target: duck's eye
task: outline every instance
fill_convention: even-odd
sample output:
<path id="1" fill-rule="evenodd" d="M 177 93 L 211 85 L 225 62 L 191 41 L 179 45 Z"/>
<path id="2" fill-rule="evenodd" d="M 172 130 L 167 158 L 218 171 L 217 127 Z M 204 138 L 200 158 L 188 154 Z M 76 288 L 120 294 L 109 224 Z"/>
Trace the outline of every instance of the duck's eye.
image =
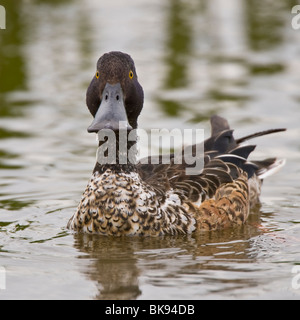
<path id="1" fill-rule="evenodd" d="M 132 79 L 134 75 L 132 70 L 131 72 L 130 70 L 129 74 L 129 78 Z"/>
<path id="2" fill-rule="evenodd" d="M 99 71 L 97 71 L 95 75 L 98 80 L 99 77 Z"/>

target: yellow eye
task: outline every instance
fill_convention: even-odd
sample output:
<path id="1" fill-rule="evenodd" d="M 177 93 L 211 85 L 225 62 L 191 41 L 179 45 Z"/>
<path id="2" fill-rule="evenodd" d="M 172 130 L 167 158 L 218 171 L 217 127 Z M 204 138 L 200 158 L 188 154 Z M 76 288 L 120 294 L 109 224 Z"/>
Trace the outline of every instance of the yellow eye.
<path id="1" fill-rule="evenodd" d="M 98 80 L 99 77 L 99 71 L 97 71 L 95 75 Z"/>
<path id="2" fill-rule="evenodd" d="M 131 72 L 130 70 L 129 74 L 129 78 L 132 79 L 134 75 L 132 70 Z"/>

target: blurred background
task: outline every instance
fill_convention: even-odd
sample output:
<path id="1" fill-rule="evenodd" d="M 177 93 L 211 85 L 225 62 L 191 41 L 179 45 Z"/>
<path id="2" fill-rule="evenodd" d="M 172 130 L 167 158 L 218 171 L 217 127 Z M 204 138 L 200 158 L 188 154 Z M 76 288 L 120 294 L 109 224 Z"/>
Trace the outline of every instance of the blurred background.
<path id="1" fill-rule="evenodd" d="M 0 291 L 0 298 L 154 298 L 167 297 L 171 298 L 238 297 L 276 297 L 284 295 L 297 298 L 300 294 L 290 286 L 292 266 L 300 263 L 299 209 L 300 113 L 300 30 L 295 30 L 291 23 L 296 14 L 290 13 L 297 1 L 277 0 L 131 0 L 127 1 L 67 0 L 7 0 L 0 3 L 6 10 L 6 30 L 0 30 L 0 264 L 7 269 L 7 289 Z M 254 158 L 259 159 L 272 156 L 288 158 L 285 168 L 265 182 L 262 197 L 262 204 L 253 214 L 254 218 L 248 227 L 220 235 L 213 234 L 190 240 L 137 241 L 131 240 L 122 241 L 72 236 L 64 227 L 75 210 L 95 163 L 96 138 L 85 130 L 93 120 L 85 105 L 85 91 L 95 72 L 97 59 L 104 53 L 112 50 L 125 51 L 135 60 L 138 75 L 145 92 L 144 109 L 139 119 L 139 127 L 148 130 L 152 128 L 204 128 L 206 137 L 210 135 L 209 117 L 216 113 L 227 118 L 234 129 L 236 137 L 275 127 L 287 127 L 287 132 L 254 140 L 258 145 Z M 257 223 L 267 230 L 267 235 L 256 227 Z"/>

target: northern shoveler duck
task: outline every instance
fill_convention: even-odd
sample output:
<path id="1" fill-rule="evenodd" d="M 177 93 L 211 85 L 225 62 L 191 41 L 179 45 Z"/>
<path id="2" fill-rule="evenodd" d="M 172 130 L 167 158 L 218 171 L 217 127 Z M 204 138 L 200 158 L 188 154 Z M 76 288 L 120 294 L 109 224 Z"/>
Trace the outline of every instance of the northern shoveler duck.
<path id="1" fill-rule="evenodd" d="M 235 139 L 227 121 L 219 116 L 212 116 L 211 121 L 211 137 L 204 142 L 204 168 L 196 175 L 186 175 L 186 163 L 155 164 L 127 163 L 121 162 L 118 155 L 114 164 L 101 164 L 97 161 L 91 178 L 85 190 L 76 212 L 68 223 L 68 228 L 77 232 L 93 233 L 116 236 L 131 235 L 150 236 L 188 234 L 202 230 L 215 230 L 234 225 L 241 225 L 247 220 L 250 209 L 259 199 L 260 190 L 263 179 L 283 166 L 284 160 L 270 158 L 263 161 L 247 161 L 248 156 L 254 149 L 255 145 L 241 145 L 244 141 L 267 134 L 282 131 L 286 129 L 273 129 L 253 134 L 239 139 Z M 128 134 L 137 127 L 137 119 L 143 107 L 143 90 L 138 80 L 134 62 L 129 55 L 119 52 L 111 52 L 103 55 L 98 61 L 96 73 L 87 90 L 86 103 L 94 119 L 87 131 L 97 133 L 104 128 L 118 132 L 120 121 Z M 127 148 L 131 148 L 137 141 L 128 141 Z M 117 152 L 121 143 L 117 140 Z M 105 142 L 101 141 L 99 147 Z"/>

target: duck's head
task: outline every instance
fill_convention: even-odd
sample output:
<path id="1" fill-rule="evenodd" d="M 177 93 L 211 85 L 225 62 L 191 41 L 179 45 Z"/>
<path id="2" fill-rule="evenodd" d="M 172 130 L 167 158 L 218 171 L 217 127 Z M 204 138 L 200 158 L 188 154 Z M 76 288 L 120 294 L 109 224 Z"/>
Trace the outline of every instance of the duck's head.
<path id="1" fill-rule="evenodd" d="M 143 90 L 138 81 L 134 62 L 129 55 L 121 52 L 110 52 L 105 54 L 98 60 L 96 72 L 87 90 L 86 101 L 89 110 L 94 118 L 92 124 L 88 127 L 88 132 L 97 132 L 103 129 L 119 130 L 120 122 L 122 129 L 132 130 L 137 128 L 137 119 L 142 109 L 144 97 Z"/>

